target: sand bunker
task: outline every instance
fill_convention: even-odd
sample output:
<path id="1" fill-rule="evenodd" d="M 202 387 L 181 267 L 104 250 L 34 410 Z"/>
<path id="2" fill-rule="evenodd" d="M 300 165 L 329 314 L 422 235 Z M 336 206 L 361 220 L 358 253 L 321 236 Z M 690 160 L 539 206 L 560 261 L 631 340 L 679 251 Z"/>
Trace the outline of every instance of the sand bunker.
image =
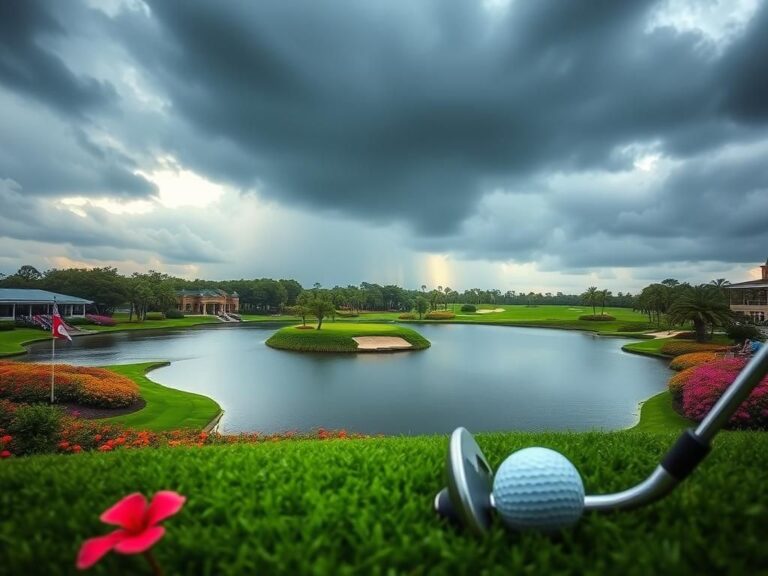
<path id="1" fill-rule="evenodd" d="M 679 330 L 674 330 L 670 331 L 663 331 L 644 333 L 648 336 L 652 336 L 655 338 L 668 338 L 673 337 L 685 331 Z"/>
<path id="2" fill-rule="evenodd" d="M 481 309 L 476 311 L 476 314 L 486 314 L 504 312 L 504 308 L 497 308 L 495 309 Z"/>
<path id="3" fill-rule="evenodd" d="M 412 348 L 412 345 L 401 337 L 371 336 L 364 337 L 356 337 L 352 339 L 358 343 L 358 350 L 395 350 Z"/>

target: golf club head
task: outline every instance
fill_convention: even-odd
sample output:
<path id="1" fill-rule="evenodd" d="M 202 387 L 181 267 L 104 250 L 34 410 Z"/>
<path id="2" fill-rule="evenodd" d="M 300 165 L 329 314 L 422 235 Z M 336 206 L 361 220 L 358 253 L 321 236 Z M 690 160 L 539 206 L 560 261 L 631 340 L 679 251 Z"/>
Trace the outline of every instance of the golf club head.
<path id="1" fill-rule="evenodd" d="M 484 534 L 491 526 L 491 498 L 493 475 L 487 460 L 471 434 L 464 428 L 459 427 L 451 435 L 446 462 L 446 473 L 447 487 L 435 497 L 435 509 L 441 516 L 457 521 L 477 534 Z"/>

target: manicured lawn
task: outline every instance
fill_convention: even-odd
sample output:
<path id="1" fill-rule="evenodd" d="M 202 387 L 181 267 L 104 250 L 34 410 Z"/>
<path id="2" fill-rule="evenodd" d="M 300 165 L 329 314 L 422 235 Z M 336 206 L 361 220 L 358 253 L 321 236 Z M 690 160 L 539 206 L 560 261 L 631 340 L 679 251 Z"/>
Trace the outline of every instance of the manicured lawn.
<path id="1" fill-rule="evenodd" d="M 678 432 L 691 427 L 696 427 L 696 423 L 681 416 L 672 408 L 672 401 L 669 391 L 664 391 L 652 397 L 644 402 L 641 408 L 640 419 L 637 425 L 629 429 L 631 432 L 652 433 L 659 433 Z"/>
<path id="2" fill-rule="evenodd" d="M 142 398 L 148 403 L 142 410 L 126 415 L 102 419 L 101 422 L 119 426 L 156 431 L 184 428 L 203 429 L 221 410 L 219 405 L 213 400 L 205 396 L 166 387 L 152 381 L 144 375 L 151 369 L 166 365 L 166 363 L 151 362 L 138 364 L 110 366 L 106 367 L 115 372 L 129 377 L 139 385 Z"/>
<path id="3" fill-rule="evenodd" d="M 0 357 L 27 353 L 23 345 L 31 342 L 50 339 L 50 334 L 44 331 L 30 328 L 16 328 L 13 330 L 0 332 Z"/>
<path id="4" fill-rule="evenodd" d="M 671 359 L 670 356 L 662 354 L 660 350 L 665 343 L 671 341 L 693 342 L 693 340 L 681 340 L 670 338 L 659 338 L 651 340 L 645 340 L 624 345 L 621 350 L 634 353 Z M 719 334 L 715 334 L 713 338 L 707 342 L 718 344 L 731 345 L 732 341 L 727 336 Z"/>
<path id="5" fill-rule="evenodd" d="M 150 495 L 160 489 L 176 489 L 189 499 L 180 514 L 166 521 L 167 535 L 153 551 L 167 574 L 533 574 L 765 574 L 768 568 L 765 528 L 768 524 L 768 492 L 765 488 L 765 471 L 768 467 L 768 435 L 761 433 L 732 433 L 718 439 L 714 450 L 689 479 L 662 502 L 635 510 L 611 514 L 589 513 L 576 527 L 554 536 L 506 533 L 498 525 L 486 538 L 475 538 L 448 527 L 432 513 L 432 500 L 442 481 L 447 436 L 324 441 L 301 441 L 199 448 L 170 448 L 11 459 L 0 463 L 0 543 L 3 574 L 72 574 L 77 551 L 83 539 L 111 531 L 97 516 L 125 494 L 137 491 Z M 572 460 L 581 473 L 588 493 L 614 492 L 633 486 L 649 474 L 675 439 L 675 434 L 601 433 L 482 434 L 477 438 L 495 470 L 510 452 L 536 444 L 559 450 Z M 148 574 L 143 558 L 109 554 L 90 574 Z"/>
<path id="6" fill-rule="evenodd" d="M 267 340 L 266 344 L 274 348 L 297 351 L 312 352 L 357 352 L 357 344 L 352 338 L 359 336 L 381 336 L 400 337 L 412 344 L 413 349 L 423 349 L 429 347 L 430 342 L 413 330 L 390 324 L 371 324 L 330 322 L 323 324 L 321 330 L 309 329 L 300 329 L 294 326 L 286 327 L 279 330 Z"/>
<path id="7" fill-rule="evenodd" d="M 579 320 L 579 316 L 592 314 L 592 307 L 550 306 L 541 306 L 529 307 L 521 305 L 480 305 L 478 309 L 492 309 L 501 308 L 505 311 L 484 314 L 460 312 L 461 305 L 457 303 L 455 307 L 456 319 L 444 321 L 412 320 L 400 322 L 431 322 L 497 324 L 517 326 L 531 326 L 594 331 L 602 333 L 627 332 L 638 332 L 655 329 L 648 323 L 647 316 L 627 308 L 606 308 L 604 313 L 614 316 L 617 320 L 602 322 Z M 363 313 L 357 318 L 349 321 L 393 321 L 398 320 L 399 313 Z M 453 312 L 453 307 L 449 305 L 448 310 Z M 598 307 L 597 314 L 601 313 Z"/>

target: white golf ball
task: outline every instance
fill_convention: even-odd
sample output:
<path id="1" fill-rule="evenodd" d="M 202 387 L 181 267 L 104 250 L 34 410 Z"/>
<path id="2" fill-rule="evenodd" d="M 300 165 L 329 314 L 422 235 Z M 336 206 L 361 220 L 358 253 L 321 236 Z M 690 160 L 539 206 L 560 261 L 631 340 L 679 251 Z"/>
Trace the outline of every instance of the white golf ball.
<path id="1" fill-rule="evenodd" d="M 585 496 L 582 479 L 574 466 L 566 457 L 548 448 L 532 447 L 515 452 L 502 463 L 495 476 L 493 484 L 493 494 L 495 506 L 506 525 L 517 530 L 537 530 L 545 532 L 555 531 L 575 524 L 583 513 Z"/>

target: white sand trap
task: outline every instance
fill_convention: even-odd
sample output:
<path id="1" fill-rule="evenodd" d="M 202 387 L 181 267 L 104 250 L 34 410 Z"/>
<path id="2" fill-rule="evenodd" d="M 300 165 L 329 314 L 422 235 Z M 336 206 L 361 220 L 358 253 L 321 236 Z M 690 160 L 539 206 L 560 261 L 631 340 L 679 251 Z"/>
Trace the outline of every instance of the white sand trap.
<path id="1" fill-rule="evenodd" d="M 502 308 L 497 308 L 495 309 L 484 309 L 478 310 L 477 309 L 476 314 L 486 314 L 503 312 L 506 311 Z"/>
<path id="2" fill-rule="evenodd" d="M 412 344 L 400 337 L 372 336 L 365 337 L 356 337 L 352 339 L 358 344 L 358 350 L 392 350 L 413 348 Z"/>

